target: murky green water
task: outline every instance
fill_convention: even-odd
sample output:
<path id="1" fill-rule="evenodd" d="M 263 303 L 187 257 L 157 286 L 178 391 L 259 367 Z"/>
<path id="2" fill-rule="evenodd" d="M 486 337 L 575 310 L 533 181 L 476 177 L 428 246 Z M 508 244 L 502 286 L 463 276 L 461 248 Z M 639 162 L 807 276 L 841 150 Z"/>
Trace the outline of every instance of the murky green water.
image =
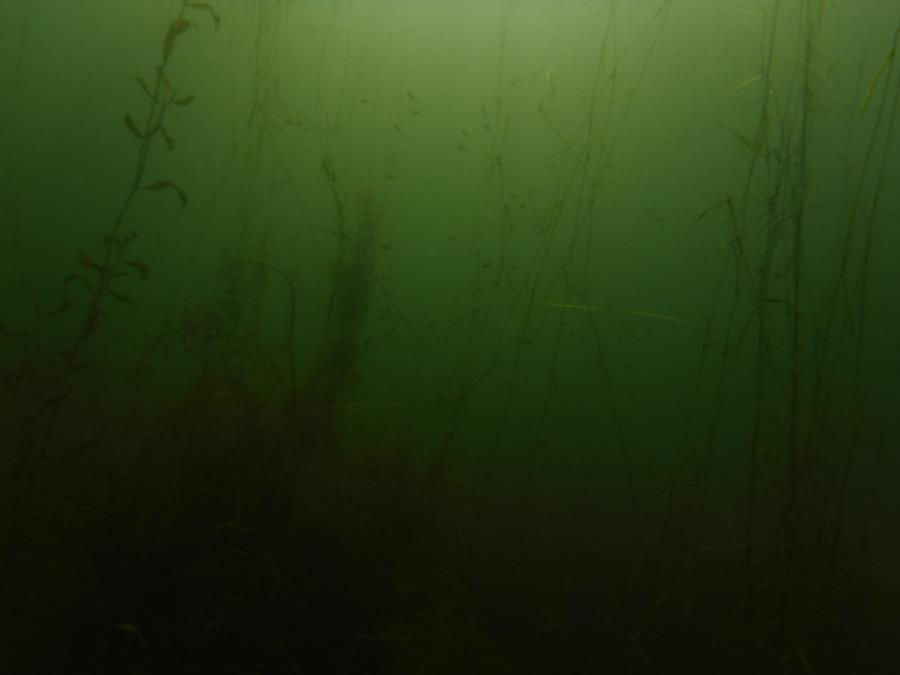
<path id="1" fill-rule="evenodd" d="M 4 652 L 15 672 L 631 673 L 884 672 L 898 616 L 898 450 L 900 183 L 900 14 L 892 1 L 604 0 L 595 2 L 157 1 L 9 2 L 0 29 L 0 420 L 3 632 L 19 646 Z"/>

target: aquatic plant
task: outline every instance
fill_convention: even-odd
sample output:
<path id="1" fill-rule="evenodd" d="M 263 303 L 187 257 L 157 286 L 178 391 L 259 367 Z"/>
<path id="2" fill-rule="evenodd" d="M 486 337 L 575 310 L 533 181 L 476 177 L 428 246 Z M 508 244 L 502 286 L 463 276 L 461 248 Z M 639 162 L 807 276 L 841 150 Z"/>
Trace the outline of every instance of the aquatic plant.
<path id="1" fill-rule="evenodd" d="M 188 17 L 198 13 L 210 16 L 217 28 L 221 19 L 209 3 L 182 0 L 179 11 L 169 24 L 161 44 L 161 62 L 155 67 L 149 83 L 139 75 L 134 81 L 147 98 L 147 110 L 138 123 L 129 112 L 122 117 L 125 128 L 138 142 L 129 186 L 102 241 L 100 254 L 78 251 L 78 269 L 66 276 L 65 281 L 69 296 L 43 318 L 52 318 L 68 313 L 74 306 L 73 297 L 80 292 L 86 296 L 85 309 L 73 339 L 66 348 L 52 355 L 30 354 L 32 372 L 41 372 L 41 385 L 32 387 L 31 396 L 38 396 L 27 404 L 33 414 L 22 422 L 22 442 L 16 475 L 26 480 L 51 453 L 58 417 L 64 405 L 76 392 L 75 376 L 92 367 L 91 359 L 84 357 L 85 349 L 103 319 L 105 304 L 111 301 L 137 307 L 140 301 L 120 290 L 119 285 L 124 278 L 149 279 L 151 267 L 145 262 L 128 256 L 128 251 L 138 236 L 137 230 L 126 230 L 130 209 L 138 195 L 144 191 L 174 193 L 183 208 L 189 203 L 186 191 L 169 179 L 147 181 L 145 177 L 151 152 L 160 144 L 169 149 L 174 148 L 174 140 L 165 125 L 173 108 L 190 106 L 194 99 L 193 95 L 180 93 L 169 79 L 170 64 L 178 40 L 197 25 Z M 24 390 L 18 389 L 17 394 L 27 394 Z"/>

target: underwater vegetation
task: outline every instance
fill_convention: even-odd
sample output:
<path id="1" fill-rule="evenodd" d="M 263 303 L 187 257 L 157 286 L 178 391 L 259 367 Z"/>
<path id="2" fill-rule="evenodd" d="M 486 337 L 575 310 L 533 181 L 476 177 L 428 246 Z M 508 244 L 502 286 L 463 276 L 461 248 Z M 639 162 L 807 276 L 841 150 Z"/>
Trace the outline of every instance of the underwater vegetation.
<path id="1" fill-rule="evenodd" d="M 819 1 L 588 3 L 562 11 L 554 6 L 324 3 L 289 0 L 230 3 L 181 0 L 138 8 L 90 0 L 94 12 L 22 2 L 9 10 L 1 105 L 0 147 L 0 672 L 98 675 L 558 673 L 697 674 L 892 673 L 900 605 L 898 513 L 900 361 L 896 266 L 900 15 L 885 6 L 838 8 Z"/>

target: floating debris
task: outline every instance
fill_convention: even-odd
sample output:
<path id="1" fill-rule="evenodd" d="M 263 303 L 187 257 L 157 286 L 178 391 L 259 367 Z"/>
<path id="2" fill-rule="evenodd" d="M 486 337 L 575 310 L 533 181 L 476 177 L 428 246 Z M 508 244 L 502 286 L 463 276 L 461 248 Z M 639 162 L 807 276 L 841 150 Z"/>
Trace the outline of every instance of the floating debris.
<path id="1" fill-rule="evenodd" d="M 586 305 L 579 304 L 559 303 L 548 301 L 544 301 L 547 306 L 565 309 L 587 311 L 601 311 L 613 313 L 621 313 L 667 321 L 684 325 L 688 325 L 688 322 L 677 317 L 661 314 L 632 309 L 617 309 L 610 306 Z"/>

